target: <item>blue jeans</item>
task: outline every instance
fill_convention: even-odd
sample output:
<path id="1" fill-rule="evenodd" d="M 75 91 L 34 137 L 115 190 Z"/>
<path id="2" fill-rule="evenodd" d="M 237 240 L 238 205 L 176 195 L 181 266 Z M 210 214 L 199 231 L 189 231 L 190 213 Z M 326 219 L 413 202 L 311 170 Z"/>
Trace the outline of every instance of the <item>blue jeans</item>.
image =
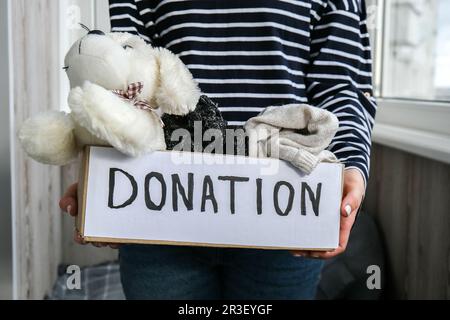
<path id="1" fill-rule="evenodd" d="M 120 268 L 122 285 L 127 299 L 262 299 L 314 299 L 323 263 L 322 261 L 295 257 L 286 251 L 273 251 L 250 249 L 212 248 L 147 245 L 123 245 L 120 249 Z"/>

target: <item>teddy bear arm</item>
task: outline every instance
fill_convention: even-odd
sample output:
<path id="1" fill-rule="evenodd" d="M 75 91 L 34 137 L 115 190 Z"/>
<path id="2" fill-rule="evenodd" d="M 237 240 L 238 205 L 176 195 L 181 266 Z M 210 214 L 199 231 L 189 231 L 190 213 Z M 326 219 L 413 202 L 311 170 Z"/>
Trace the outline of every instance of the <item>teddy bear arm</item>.
<path id="1" fill-rule="evenodd" d="M 72 115 L 75 121 L 86 129 L 96 137 L 109 143 L 109 144 L 127 155 L 136 156 L 152 151 L 165 149 L 164 134 L 161 125 L 157 116 L 151 112 L 141 110 L 107 90 L 97 85 L 90 83 L 86 83 L 82 88 L 78 87 L 71 90 L 69 97 L 69 105 L 72 110 Z"/>

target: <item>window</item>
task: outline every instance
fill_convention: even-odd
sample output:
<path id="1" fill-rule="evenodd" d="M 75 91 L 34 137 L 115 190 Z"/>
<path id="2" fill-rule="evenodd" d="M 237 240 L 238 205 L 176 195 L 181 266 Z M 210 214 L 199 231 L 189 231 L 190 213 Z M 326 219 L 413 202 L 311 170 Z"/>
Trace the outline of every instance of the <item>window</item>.
<path id="1" fill-rule="evenodd" d="M 385 1 L 385 21 L 384 42 L 385 48 L 383 84 L 381 89 L 383 97 L 392 98 L 402 98 L 426 100 L 450 100 L 450 0 L 406 0 Z"/>
<path id="2" fill-rule="evenodd" d="M 375 142 L 445 162 L 450 163 L 450 0 L 366 0 L 368 15 L 368 21 L 374 53 L 374 84 L 379 106 L 373 137 Z"/>

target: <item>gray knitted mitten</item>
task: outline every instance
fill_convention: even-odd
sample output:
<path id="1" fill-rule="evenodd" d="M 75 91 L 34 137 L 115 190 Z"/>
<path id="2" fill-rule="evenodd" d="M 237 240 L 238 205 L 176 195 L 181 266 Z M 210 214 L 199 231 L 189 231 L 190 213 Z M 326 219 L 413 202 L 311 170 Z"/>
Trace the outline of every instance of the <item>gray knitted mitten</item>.
<path id="1" fill-rule="evenodd" d="M 326 149 L 330 144 L 337 131 L 339 123 L 337 117 L 329 111 L 304 104 L 291 104 L 279 107 L 268 107 L 259 115 L 253 118 L 249 119 L 245 125 L 245 129 L 249 139 L 249 155 L 257 157 L 268 157 L 277 158 L 288 161 L 303 171 L 308 174 L 312 172 L 319 162 L 337 162 L 335 155 Z"/>

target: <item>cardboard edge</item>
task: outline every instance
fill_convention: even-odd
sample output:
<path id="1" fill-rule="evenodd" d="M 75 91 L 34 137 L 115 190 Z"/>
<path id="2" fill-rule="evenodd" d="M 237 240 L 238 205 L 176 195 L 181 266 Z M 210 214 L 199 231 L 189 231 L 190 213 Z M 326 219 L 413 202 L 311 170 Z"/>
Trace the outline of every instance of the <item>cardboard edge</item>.
<path id="1" fill-rule="evenodd" d="M 341 188 L 340 197 L 341 201 L 339 207 L 339 221 L 341 218 L 341 209 L 344 192 L 344 180 L 345 170 L 345 166 L 342 162 L 341 164 L 341 173 L 340 177 L 341 181 Z M 340 226 L 340 222 L 338 225 L 338 233 L 337 246 L 331 250 L 336 250 L 339 246 L 339 240 Z"/>
<path id="2" fill-rule="evenodd" d="M 87 199 L 86 199 L 88 183 L 89 165 L 90 146 L 85 146 L 83 150 L 81 165 L 79 176 L 79 182 L 77 193 L 79 199 L 81 199 L 81 204 L 78 208 L 78 213 L 77 218 L 75 221 L 75 227 L 78 232 L 82 238 L 84 238 L 85 220 L 86 207 Z"/>
<path id="3" fill-rule="evenodd" d="M 126 245 L 129 244 L 136 244 L 159 245 L 169 245 L 186 246 L 201 247 L 224 248 L 234 248 L 253 249 L 276 250 L 308 251 L 316 251 L 325 252 L 337 249 L 335 248 L 320 248 L 322 249 L 310 248 L 307 249 L 303 248 L 287 247 L 265 246 L 250 246 L 230 244 L 201 243 L 197 242 L 170 241 L 160 240 L 154 240 L 132 239 L 120 238 L 92 237 L 88 236 L 83 238 L 85 241 L 90 242 L 113 243 Z"/>

